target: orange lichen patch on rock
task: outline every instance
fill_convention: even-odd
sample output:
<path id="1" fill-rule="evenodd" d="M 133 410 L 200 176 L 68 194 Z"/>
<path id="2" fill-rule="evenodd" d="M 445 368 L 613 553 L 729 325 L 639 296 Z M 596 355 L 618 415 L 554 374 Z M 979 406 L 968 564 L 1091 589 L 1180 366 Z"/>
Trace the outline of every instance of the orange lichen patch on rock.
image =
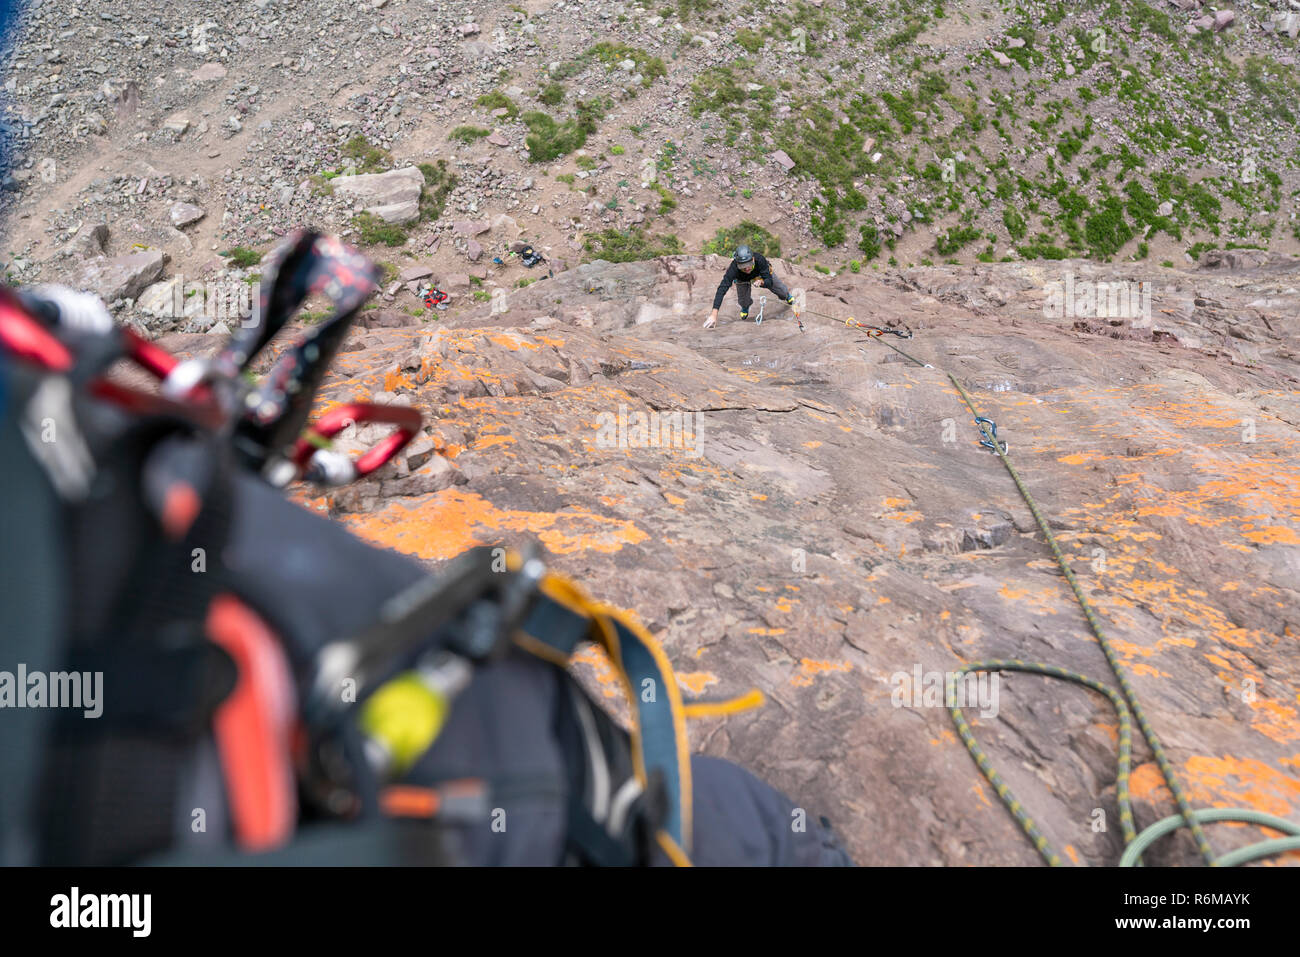
<path id="1" fill-rule="evenodd" d="M 1130 776 L 1130 790 L 1132 799 L 1162 804 L 1172 803 L 1172 795 L 1156 762 L 1145 762 L 1134 768 Z"/>
<path id="2" fill-rule="evenodd" d="M 500 445 L 516 444 L 516 439 L 510 435 L 503 435 L 485 434 L 475 441 L 472 448 L 477 451 Z"/>
<path id="3" fill-rule="evenodd" d="M 1244 537 L 1261 544 L 1277 544 L 1300 545 L 1300 537 L 1293 529 L 1283 526 L 1267 526 L 1261 529 L 1243 532 Z"/>
<path id="4" fill-rule="evenodd" d="M 787 596 L 782 596 L 776 600 L 775 606 L 777 610 L 787 613 L 792 611 L 792 599 Z"/>
<path id="5" fill-rule="evenodd" d="M 852 663 L 847 661 L 842 662 L 818 661 L 812 659 L 802 658 L 800 664 L 800 671 L 791 678 L 791 684 L 800 687 L 812 686 L 817 675 L 830 672 L 848 672 L 852 670 Z"/>
<path id="6" fill-rule="evenodd" d="M 719 682 L 719 678 L 713 672 L 676 672 L 675 676 L 680 688 L 696 696 L 702 694 L 706 688 Z"/>
<path id="7" fill-rule="evenodd" d="M 663 495 L 664 499 L 669 503 L 677 507 L 681 507 L 685 505 L 686 501 L 685 499 L 672 493 L 664 492 Z"/>
<path id="8" fill-rule="evenodd" d="M 812 441 L 807 442 L 803 443 L 804 448 L 814 449 L 819 448 L 823 443 L 819 441 Z"/>
<path id="9" fill-rule="evenodd" d="M 982 804 L 987 808 L 992 808 L 993 805 L 986 792 L 983 782 L 977 781 L 972 785 L 972 789 Z"/>
<path id="10" fill-rule="evenodd" d="M 1174 423 L 1182 428 L 1223 428 L 1239 426 L 1241 422 L 1240 417 L 1216 407 L 1211 403 L 1177 403 L 1165 401 L 1160 401 L 1145 405 L 1137 405 L 1137 410 L 1150 417 Z"/>
<path id="11" fill-rule="evenodd" d="M 531 342 L 513 333 L 504 332 L 486 335 L 486 337 L 492 343 L 512 351 L 517 351 L 522 348 L 536 351 L 541 348 L 537 343 Z"/>
<path id="12" fill-rule="evenodd" d="M 1139 517 L 1153 516 L 1174 517 L 1183 514 L 1183 509 L 1176 505 L 1167 505 L 1162 505 L 1146 506 L 1138 509 L 1136 513 Z"/>
<path id="13" fill-rule="evenodd" d="M 1161 671 L 1157 668 L 1147 664 L 1140 663 L 1130 665 L 1130 671 L 1135 675 L 1154 678 L 1163 678 L 1170 677 L 1170 673 Z"/>
<path id="14" fill-rule="evenodd" d="M 1296 708 L 1271 699 L 1256 696 L 1248 702 L 1257 717 L 1249 724 L 1253 730 L 1279 743 L 1300 740 L 1300 713 Z"/>
<path id="15" fill-rule="evenodd" d="M 588 645 L 574 652 L 570 659 L 572 666 L 584 665 L 590 668 L 599 685 L 604 697 L 613 698 L 620 696 L 622 692 L 619 676 L 603 648 L 595 645 Z"/>
<path id="16" fill-rule="evenodd" d="M 1113 723 L 1108 722 L 1096 721 L 1091 726 L 1096 728 L 1108 737 L 1113 744 L 1118 745 L 1119 733 L 1119 726 L 1117 722 Z"/>
<path id="17" fill-rule="evenodd" d="M 900 508 L 909 504 L 911 500 L 902 498 L 890 497 L 883 498 L 883 504 L 890 508 Z"/>
<path id="18" fill-rule="evenodd" d="M 1202 630 L 1214 641 L 1236 647 L 1257 647 L 1265 637 L 1259 630 L 1245 628 L 1233 623 L 1222 610 L 1197 598 L 1205 597 L 1205 593 L 1196 589 L 1180 590 L 1174 581 L 1149 581 L 1133 579 L 1126 581 L 1118 581 L 1111 586 L 1117 592 L 1133 598 L 1163 620 L 1162 632 L 1174 626 L 1181 634 L 1179 639 L 1168 639 L 1177 645 L 1191 628 Z"/>
<path id="19" fill-rule="evenodd" d="M 1099 452 L 1081 452 L 1058 457 L 1057 461 L 1064 464 L 1075 465 L 1081 465 L 1096 460 L 1101 460 L 1114 458 Z"/>
<path id="20" fill-rule="evenodd" d="M 1009 601 L 1028 604 L 1032 606 L 1034 611 L 1040 614 L 1056 615 L 1060 613 L 1057 607 L 1059 595 L 1055 586 L 1047 586 L 1035 589 L 1027 588 L 1013 588 L 1008 584 L 1004 583 L 999 589 L 998 594 L 1003 598 Z"/>
<path id="21" fill-rule="evenodd" d="M 909 524 L 923 520 L 924 516 L 920 511 L 911 511 L 909 510 L 890 513 L 883 516 L 884 518 Z"/>
<path id="22" fill-rule="evenodd" d="M 1283 772 L 1260 760 L 1226 757 L 1194 756 L 1188 760 L 1182 772 L 1184 785 L 1191 803 L 1222 807 L 1242 805 L 1285 818 L 1300 799 L 1300 779 Z"/>
<path id="23" fill-rule="evenodd" d="M 454 557 L 468 548 L 498 540 L 502 531 L 528 532 L 537 536 L 551 553 L 566 554 L 586 550 L 611 553 L 646 540 L 650 536 L 631 523 L 579 509 L 561 512 L 534 512 L 500 509 L 476 494 L 453 488 L 429 495 L 391 504 L 366 516 L 349 516 L 345 521 L 360 536 L 382 546 L 430 560 Z"/>
<path id="24" fill-rule="evenodd" d="M 1163 652 L 1166 647 L 1196 647 L 1196 642 L 1192 639 L 1177 636 L 1160 638 L 1153 647 L 1143 647 L 1113 636 L 1108 636 L 1109 643 L 1125 658 L 1140 657 L 1152 657 Z"/>
<path id="25" fill-rule="evenodd" d="M 1073 845 L 1067 844 L 1063 849 L 1074 865 L 1079 865 L 1079 856 Z"/>
<path id="26" fill-rule="evenodd" d="M 755 627 L 748 629 L 747 634 L 766 635 L 771 636 L 786 634 L 786 629 L 782 628 L 772 628 Z"/>
<path id="27" fill-rule="evenodd" d="M 395 369 L 384 374 L 383 384 L 385 392 L 394 392 L 400 387 L 413 391 L 416 389 L 416 384 L 405 374 L 399 369 Z"/>
<path id="28" fill-rule="evenodd" d="M 934 746 L 940 746 L 954 744 L 958 743 L 955 735 L 952 731 L 945 728 L 940 731 L 938 736 L 930 739 L 930 743 Z"/>

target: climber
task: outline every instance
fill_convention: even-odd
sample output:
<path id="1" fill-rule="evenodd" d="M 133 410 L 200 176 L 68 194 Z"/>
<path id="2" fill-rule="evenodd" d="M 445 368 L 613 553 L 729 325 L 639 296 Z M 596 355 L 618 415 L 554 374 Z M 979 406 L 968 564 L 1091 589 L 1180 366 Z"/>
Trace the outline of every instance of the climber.
<path id="1" fill-rule="evenodd" d="M 737 248 L 734 257 L 716 291 L 711 312 L 703 327 L 707 329 L 715 325 L 720 307 L 727 291 L 734 282 L 737 286 L 737 298 L 741 309 L 740 320 L 747 320 L 752 299 L 751 285 L 756 284 L 761 287 L 771 288 L 776 295 L 789 305 L 794 306 L 794 298 L 787 287 L 773 273 L 769 262 L 765 257 L 752 251 L 746 244 Z"/>

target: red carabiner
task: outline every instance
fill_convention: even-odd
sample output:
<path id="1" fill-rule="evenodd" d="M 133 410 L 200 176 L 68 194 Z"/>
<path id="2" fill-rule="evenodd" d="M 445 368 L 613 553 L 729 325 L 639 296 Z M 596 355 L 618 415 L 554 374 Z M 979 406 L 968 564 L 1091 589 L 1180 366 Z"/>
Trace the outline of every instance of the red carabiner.
<path id="1" fill-rule="evenodd" d="M 369 474 L 388 462 L 417 435 L 423 422 L 419 411 L 407 406 L 381 405 L 366 403 L 349 403 L 332 409 L 311 425 L 297 441 L 290 458 L 299 469 L 304 469 L 312 457 L 325 441 L 336 435 L 348 426 L 372 423 L 388 423 L 397 427 L 394 431 L 359 457 L 354 464 L 358 478 Z"/>
<path id="2" fill-rule="evenodd" d="M 73 367 L 73 358 L 69 350 L 39 322 L 28 314 L 15 297 L 6 290 L 0 297 L 0 344 L 22 360 L 38 364 L 52 372 L 66 372 Z"/>

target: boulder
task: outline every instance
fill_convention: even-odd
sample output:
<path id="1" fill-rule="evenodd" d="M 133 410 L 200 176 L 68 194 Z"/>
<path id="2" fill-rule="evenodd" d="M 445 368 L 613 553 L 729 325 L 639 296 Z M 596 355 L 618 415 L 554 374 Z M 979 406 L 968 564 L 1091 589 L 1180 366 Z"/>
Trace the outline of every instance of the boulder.
<path id="1" fill-rule="evenodd" d="M 169 214 L 172 225 L 179 229 L 197 222 L 206 216 L 205 210 L 200 206 L 190 203 L 179 202 L 172 206 Z"/>
<path id="2" fill-rule="evenodd" d="M 143 291 L 160 278 L 167 258 L 161 250 L 150 249 L 114 257 L 99 255 L 86 260 L 67 281 L 73 288 L 95 293 L 108 304 L 120 299 L 136 299 Z"/>
<path id="3" fill-rule="evenodd" d="M 61 250 L 61 255 L 82 258 L 103 255 L 109 235 L 109 231 L 107 225 L 101 222 L 83 224 L 76 234 Z"/>
<path id="4" fill-rule="evenodd" d="M 399 278 L 404 282 L 412 282 L 432 275 L 432 270 L 430 267 L 421 265 L 414 265 L 404 269 L 399 272 Z"/>
<path id="5" fill-rule="evenodd" d="M 353 199 L 365 211 L 382 218 L 385 222 L 397 224 L 415 221 L 419 216 L 419 200 L 424 184 L 424 177 L 418 168 L 412 166 L 381 173 L 338 176 L 331 181 L 335 196 Z"/>

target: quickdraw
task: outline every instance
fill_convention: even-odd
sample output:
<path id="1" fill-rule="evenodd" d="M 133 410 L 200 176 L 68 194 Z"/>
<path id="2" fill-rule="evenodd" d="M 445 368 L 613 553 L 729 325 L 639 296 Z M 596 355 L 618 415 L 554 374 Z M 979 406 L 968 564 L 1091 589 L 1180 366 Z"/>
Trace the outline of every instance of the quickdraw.
<path id="1" fill-rule="evenodd" d="M 376 268 L 359 253 L 331 237 L 304 230 L 294 236 L 268 268 L 260 300 L 250 322 L 240 324 L 216 358 L 181 360 L 125 327 L 113 325 L 102 335 L 76 337 L 71 348 L 57 334 L 65 325 L 58 303 L 0 289 L 0 347 L 22 360 L 85 382 L 90 393 L 133 413 L 180 415 L 206 428 L 229 431 L 236 454 L 275 485 L 299 478 L 336 485 L 369 474 L 391 459 L 420 431 L 420 414 L 413 409 L 351 404 L 333 419 L 328 416 L 304 433 L 313 397 L 357 312 L 375 287 Z M 324 294 L 334 303 L 334 315 L 311 330 L 281 356 L 259 387 L 251 387 L 245 376 L 251 363 L 311 294 Z M 346 426 L 346 420 L 390 422 L 399 428 L 354 462 L 344 456 L 313 456 L 313 448 Z M 109 379 L 103 374 L 117 358 L 131 361 L 161 382 L 161 395 L 140 391 Z"/>
<path id="2" fill-rule="evenodd" d="M 974 420 L 980 430 L 982 437 L 980 441 L 980 445 L 996 453 L 1000 445 L 1004 455 L 1009 451 L 1009 444 L 1005 441 L 999 440 L 997 434 L 997 427 L 994 421 L 986 417 L 976 416 Z"/>
<path id="3" fill-rule="evenodd" d="M 901 328 L 891 327 L 882 327 L 863 323 L 849 316 L 845 321 L 845 325 L 863 330 L 867 334 L 878 338 L 886 334 L 892 335 L 905 340 L 914 339 L 914 334 L 910 328 L 905 325 Z"/>

